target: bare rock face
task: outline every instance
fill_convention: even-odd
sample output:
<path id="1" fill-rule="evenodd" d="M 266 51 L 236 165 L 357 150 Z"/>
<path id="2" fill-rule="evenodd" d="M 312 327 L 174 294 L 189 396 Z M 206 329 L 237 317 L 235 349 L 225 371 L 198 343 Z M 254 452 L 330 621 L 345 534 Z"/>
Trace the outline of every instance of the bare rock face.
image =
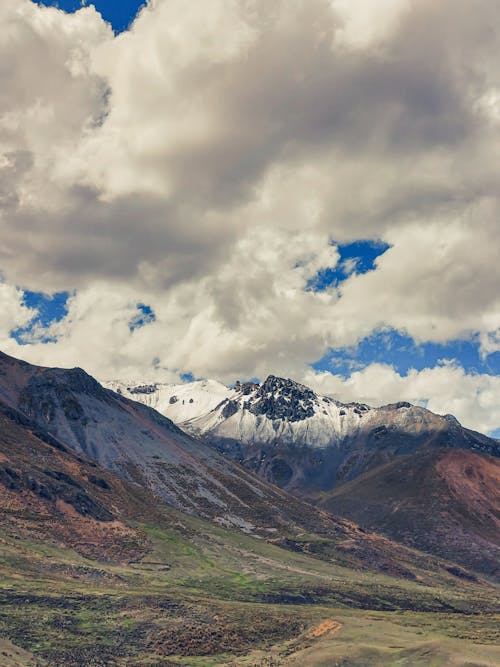
<path id="1" fill-rule="evenodd" d="M 262 385 L 258 385 L 253 391 L 254 401 L 247 407 L 253 415 L 265 415 L 267 419 L 272 420 L 280 419 L 292 422 L 301 421 L 314 416 L 313 400 L 317 397 L 312 390 L 289 379 L 283 379 L 270 375 Z"/>
<path id="2" fill-rule="evenodd" d="M 151 394 L 155 392 L 157 388 L 156 385 L 152 384 L 154 385 L 141 385 L 133 387 L 128 388 L 129 392 L 132 394 Z"/>

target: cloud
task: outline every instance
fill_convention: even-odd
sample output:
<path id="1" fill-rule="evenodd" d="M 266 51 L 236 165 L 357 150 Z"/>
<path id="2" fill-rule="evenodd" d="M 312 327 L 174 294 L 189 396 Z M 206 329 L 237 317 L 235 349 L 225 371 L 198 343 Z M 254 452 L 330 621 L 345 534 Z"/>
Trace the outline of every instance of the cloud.
<path id="1" fill-rule="evenodd" d="M 1 318 L 2 328 L 0 334 L 0 341 L 4 344 L 10 337 L 11 331 L 20 327 L 26 326 L 35 315 L 35 311 L 25 306 L 23 302 L 23 291 L 5 283 L 0 274 L 0 300 L 2 312 L 2 320 Z"/>
<path id="2" fill-rule="evenodd" d="M 469 3 L 393 0 L 374 4 L 365 0 L 275 0 L 207 0 L 202 4 L 157 0 L 143 9 L 129 31 L 116 36 L 91 6 L 70 15 L 23 0 L 9 0 L 1 6 L 0 71 L 0 263 L 11 303 L 21 289 L 76 292 L 68 302 L 68 316 L 54 325 L 57 342 L 19 347 L 8 336 L 13 316 L 2 320 L 2 337 L 10 351 L 40 362 L 84 366 L 101 376 L 191 373 L 231 380 L 274 372 L 303 378 L 308 365 L 334 347 L 352 345 L 379 327 L 394 327 L 421 342 L 465 338 L 477 333 L 486 353 L 497 345 L 500 322 L 498 250 L 500 207 L 497 176 L 500 167 L 498 98 L 500 87 L 498 8 L 494 0 Z M 382 241 L 390 246 L 368 274 L 353 273 L 336 289 L 316 293 L 306 287 L 319 270 L 339 265 L 338 246 L 361 239 Z M 138 303 L 149 304 L 156 320 L 130 332 Z"/>
<path id="3" fill-rule="evenodd" d="M 410 4 L 409 0 L 379 0 L 375 3 L 371 0 L 333 0 L 332 5 L 342 22 L 342 27 L 338 31 L 336 37 L 337 42 L 344 45 L 348 48 L 355 48 L 360 49 L 377 46 L 387 38 L 395 28 L 405 11 L 409 9 Z"/>
<path id="4" fill-rule="evenodd" d="M 486 433 L 496 431 L 500 422 L 500 410 L 498 399 L 500 388 L 500 377 L 483 374 L 468 374 L 455 362 L 444 362 L 438 366 L 421 370 L 411 370 L 405 375 L 401 375 L 390 366 L 382 364 L 373 364 L 360 371 L 355 371 L 348 379 L 326 372 L 317 372 L 311 371 L 304 376 L 304 381 L 319 392 L 337 397 L 343 401 L 362 401 L 374 406 L 379 406 L 403 400 L 422 405 L 438 414 L 454 414 L 464 426 Z"/>

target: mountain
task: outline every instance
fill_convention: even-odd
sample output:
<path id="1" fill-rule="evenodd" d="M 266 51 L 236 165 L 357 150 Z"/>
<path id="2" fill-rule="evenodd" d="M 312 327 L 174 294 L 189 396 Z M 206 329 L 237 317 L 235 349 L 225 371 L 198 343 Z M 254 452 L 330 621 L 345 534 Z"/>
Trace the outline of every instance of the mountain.
<path id="1" fill-rule="evenodd" d="M 449 561 L 429 556 L 362 529 L 269 485 L 186 435 L 152 410 L 105 389 L 80 369 L 41 369 L 3 355 L 0 363 L 0 664 L 60 667 L 156 665 L 324 664 L 330 655 L 350 656 L 348 664 L 428 664 L 430 655 L 434 664 L 470 664 L 480 654 L 485 664 L 493 664 L 500 655 L 495 645 L 495 586 Z M 213 477 L 219 481 L 216 498 L 231 503 L 227 506 L 200 503 L 198 489 Z M 142 431 L 154 428 L 154 451 L 171 463 L 162 467 L 164 478 L 149 463 L 147 441 Z M 390 653 L 380 638 L 381 628 L 393 638 Z M 172 477 L 183 488 L 184 498 L 174 495 Z M 228 516 L 248 520 L 244 526 L 225 520 Z"/>
<path id="2" fill-rule="evenodd" d="M 0 405 L 7 425 L 4 435 L 19 429 L 19 441 L 25 431 L 30 442 L 36 440 L 62 455 L 71 452 L 77 455 L 77 461 L 88 461 L 120 476 L 135 488 L 144 489 L 174 508 L 222 526 L 233 528 L 262 537 L 284 548 L 312 553 L 318 557 L 358 568 L 367 568 L 415 578 L 414 568 L 427 568 L 426 557 L 405 549 L 379 536 L 365 533 L 350 521 L 340 519 L 256 477 L 227 457 L 184 433 L 169 420 L 150 408 L 105 388 L 81 369 L 55 369 L 34 366 L 2 354 L 0 358 Z M 69 473 L 76 463 L 67 461 L 64 467 L 30 468 L 36 461 L 28 453 L 16 468 L 9 459 L 0 473 L 0 484 L 16 489 L 17 480 L 23 481 L 18 491 L 36 493 L 38 500 L 47 493 L 50 507 L 69 506 L 81 516 L 87 504 L 91 518 L 111 522 L 116 513 L 102 504 L 103 488 L 96 488 L 95 502 L 85 496 L 93 484 L 92 479 L 81 469 L 77 479 Z M 104 476 L 102 484 L 112 484 Z M 15 442 L 15 433 L 8 441 Z"/>
<path id="3" fill-rule="evenodd" d="M 113 383 L 115 390 L 153 406 L 176 421 L 182 429 L 196 435 L 216 449 L 224 452 L 264 479 L 372 530 L 408 545 L 451 560 L 493 577 L 499 577 L 500 535 L 500 504 L 498 471 L 500 448 L 498 441 L 465 428 L 451 415 L 441 416 L 409 403 L 398 403 L 377 408 L 358 403 L 344 404 L 332 398 L 318 395 L 310 389 L 293 381 L 270 376 L 262 383 L 237 383 L 232 389 L 211 380 L 174 386 Z"/>
<path id="4" fill-rule="evenodd" d="M 429 552 L 500 579 L 500 460 L 489 456 L 482 456 L 467 450 L 441 449 L 398 457 L 392 462 L 379 466 L 350 482 L 341 485 L 331 493 L 323 495 L 320 503 L 322 507 L 351 518 L 367 529 L 375 530 L 412 547 Z"/>
<path id="5" fill-rule="evenodd" d="M 102 387 L 96 380 L 79 368 L 67 370 L 37 367 L 1 354 L 0 359 L 0 400 L 29 419 L 38 431 L 58 440 L 67 448 L 91 458 L 101 465 L 129 480 L 143 485 L 172 506 L 195 515 L 217 521 L 222 525 L 235 526 L 250 531 L 271 531 L 281 524 L 286 527 L 295 520 L 302 521 L 305 504 L 292 499 L 280 490 L 255 478 L 228 458 L 186 434 L 169 420 L 152 409 Z"/>
<path id="6" fill-rule="evenodd" d="M 500 456 L 500 442 L 462 427 L 454 417 L 437 415 L 424 408 L 403 402 L 376 408 L 360 403 L 342 403 L 332 398 L 319 395 L 308 388 L 291 380 L 270 376 L 262 383 L 237 383 L 232 389 L 214 381 L 199 381 L 177 385 L 112 382 L 106 386 L 154 408 L 170 418 L 185 431 L 201 438 L 245 465 L 260 476 L 288 490 L 307 495 L 330 490 L 337 484 L 351 479 L 398 456 L 425 449 L 460 448 L 495 456 Z"/>

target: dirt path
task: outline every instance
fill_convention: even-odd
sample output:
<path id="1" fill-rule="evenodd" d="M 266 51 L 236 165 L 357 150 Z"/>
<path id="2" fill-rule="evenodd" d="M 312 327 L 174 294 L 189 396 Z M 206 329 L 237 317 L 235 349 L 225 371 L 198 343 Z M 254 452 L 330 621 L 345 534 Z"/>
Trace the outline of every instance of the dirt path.
<path id="1" fill-rule="evenodd" d="M 239 549 L 238 552 L 248 558 L 252 558 L 257 563 L 262 563 L 266 565 L 270 565 L 275 568 L 287 571 L 320 579 L 326 581 L 331 582 L 335 577 L 317 572 L 307 570 L 278 561 L 244 549 Z"/>
<path id="2" fill-rule="evenodd" d="M 321 637 L 327 634 L 332 635 L 338 632 L 342 627 L 341 623 L 332 619 L 329 619 L 322 622 L 318 625 L 308 631 L 307 635 L 306 635 L 308 639 L 313 639 Z"/>

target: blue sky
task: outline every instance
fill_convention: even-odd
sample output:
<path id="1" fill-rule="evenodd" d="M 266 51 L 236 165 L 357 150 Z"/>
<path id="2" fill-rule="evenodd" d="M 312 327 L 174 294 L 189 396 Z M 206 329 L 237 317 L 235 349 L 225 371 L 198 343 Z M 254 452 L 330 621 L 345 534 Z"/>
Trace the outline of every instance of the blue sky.
<path id="1" fill-rule="evenodd" d="M 467 373 L 495 375 L 500 374 L 500 353 L 496 352 L 486 356 L 481 354 L 479 340 L 455 340 L 444 343 L 434 343 L 430 342 L 417 344 L 409 335 L 390 328 L 376 332 L 360 341 L 355 347 L 331 349 L 330 353 L 312 366 L 318 370 L 329 370 L 344 377 L 349 377 L 353 371 L 359 371 L 374 363 L 390 364 L 402 375 L 406 375 L 410 369 L 422 370 L 429 367 L 433 367 L 444 361 L 454 361 L 461 365 Z"/>
<path id="2" fill-rule="evenodd" d="M 361 370 L 373 363 L 391 364 L 401 375 L 406 375 L 410 369 L 421 370 L 446 361 L 458 362 L 468 373 L 500 374 L 500 353 L 496 352 L 487 356 L 481 355 L 480 342 L 474 338 L 467 340 L 452 340 L 445 343 L 434 343 L 430 342 L 418 344 L 407 334 L 391 328 L 384 328 L 361 340 L 356 346 L 333 349 L 326 355 L 312 365 L 315 370 L 327 370 L 347 378 L 352 372 Z M 338 245 L 339 259 L 336 267 L 320 270 L 315 277 L 310 280 L 307 288 L 316 291 L 322 291 L 335 286 L 341 292 L 342 283 L 354 274 L 363 274 L 376 270 L 376 260 L 386 252 L 390 246 L 382 241 L 361 240 Z"/>
<path id="3" fill-rule="evenodd" d="M 70 296 L 70 291 L 58 292 L 51 294 L 47 294 L 29 291 L 24 291 L 22 304 L 34 311 L 34 315 L 28 325 L 23 327 L 19 327 L 11 331 L 11 336 L 21 345 L 30 339 L 31 334 L 38 329 L 48 329 L 52 323 L 58 322 L 64 319 L 68 313 L 67 302 Z M 54 339 L 48 335 L 44 337 L 42 332 L 41 342 L 53 342 Z"/>
<path id="4" fill-rule="evenodd" d="M 94 5 L 97 11 L 101 14 L 105 21 L 111 24 L 116 34 L 126 30 L 135 17 L 140 8 L 147 3 L 143 0 L 96 0 L 92 1 L 80 0 L 35 0 L 37 4 L 57 7 L 67 12 L 73 12 L 79 9 L 84 5 Z"/>
<path id="5" fill-rule="evenodd" d="M 363 240 L 359 240 L 348 243 L 338 245 L 339 261 L 334 268 L 327 268 L 319 271 L 316 276 L 308 282 L 308 289 L 315 291 L 323 291 L 329 287 L 339 287 L 342 282 L 352 274 L 363 274 L 375 269 L 376 263 L 376 259 L 389 249 L 390 245 L 382 241 Z"/>
<path id="6" fill-rule="evenodd" d="M 406 375 L 410 369 L 422 370 L 446 361 L 453 361 L 461 365 L 468 373 L 477 374 L 500 375 L 500 352 L 495 352 L 486 356 L 481 353 L 479 340 L 455 340 L 444 343 L 427 342 L 418 344 L 408 335 L 391 328 L 384 328 L 363 339 L 355 346 L 333 349 L 321 359 L 311 365 L 316 370 L 327 370 L 346 378 L 350 376 L 352 372 L 361 370 L 373 363 L 390 364 L 401 374 Z M 53 324 L 64 319 L 68 313 L 67 302 L 72 293 L 60 292 L 49 294 L 25 291 L 23 301 L 24 305 L 34 310 L 35 314 L 29 325 L 12 331 L 11 336 L 21 344 L 25 344 L 33 331 L 47 329 Z M 340 248 L 340 265 L 346 257 L 352 258 L 354 247 L 359 254 L 358 272 L 363 273 L 374 269 L 373 263 L 374 253 L 370 250 L 364 252 L 369 246 L 369 242 L 357 242 Z M 346 274 L 341 267 L 320 272 L 313 283 L 318 291 L 322 291 L 329 285 L 340 287 L 350 274 Z M 137 314 L 128 322 L 131 333 L 156 320 L 155 314 L 151 307 L 143 303 L 137 303 Z M 53 342 L 52 338 L 42 336 L 41 342 Z M 191 373 L 185 373 L 184 378 L 193 377 Z"/>
<path id="7" fill-rule="evenodd" d="M 135 317 L 133 317 L 129 323 L 129 328 L 131 332 L 132 332 L 156 320 L 156 316 L 154 312 L 151 307 L 147 305 L 142 303 L 137 303 L 137 313 Z"/>
<path id="8" fill-rule="evenodd" d="M 35 331 L 38 335 L 37 342 L 47 343 L 56 341 L 51 335 L 43 336 L 43 329 L 49 329 L 51 325 L 64 320 L 68 313 L 68 300 L 72 294 L 66 291 L 50 294 L 28 291 L 24 291 L 22 302 L 24 306 L 33 310 L 34 314 L 28 325 L 14 329 L 9 334 L 21 345 L 29 344 Z M 156 315 L 149 305 L 138 302 L 136 306 L 137 311 L 128 324 L 131 333 L 156 320 Z"/>

